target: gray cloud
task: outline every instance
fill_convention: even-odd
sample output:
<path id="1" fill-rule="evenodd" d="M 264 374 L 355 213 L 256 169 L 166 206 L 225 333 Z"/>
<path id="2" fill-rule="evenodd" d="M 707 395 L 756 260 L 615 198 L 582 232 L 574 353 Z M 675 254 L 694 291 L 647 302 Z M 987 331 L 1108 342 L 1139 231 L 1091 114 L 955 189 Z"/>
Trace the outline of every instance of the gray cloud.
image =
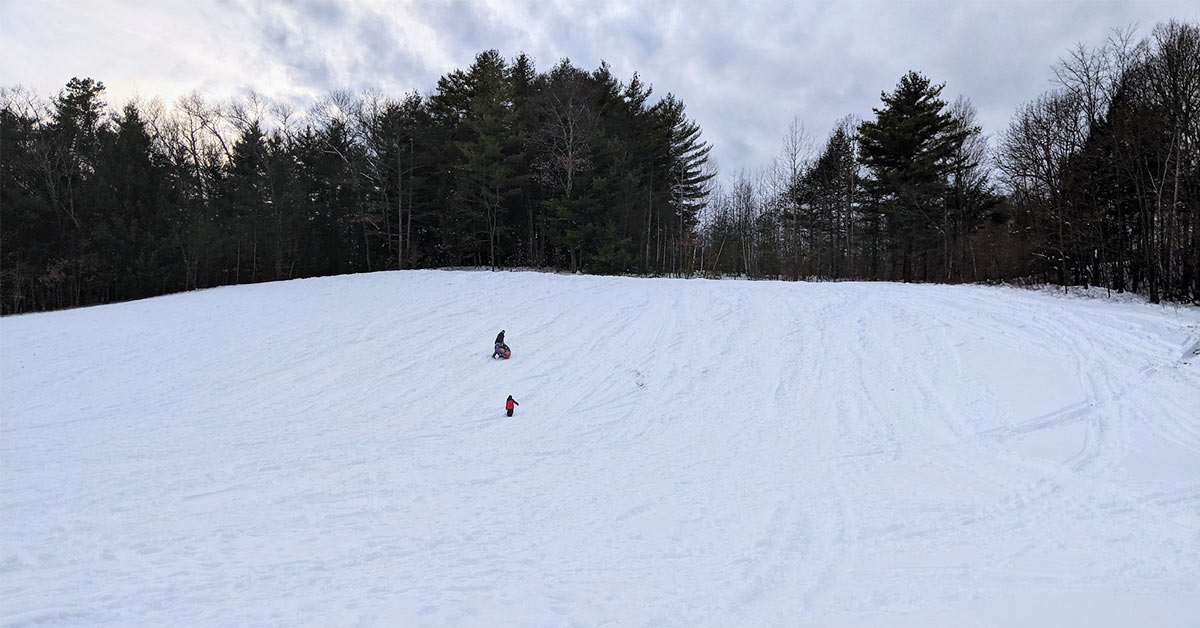
<path id="1" fill-rule="evenodd" d="M 790 123 L 798 118 L 819 141 L 846 114 L 869 118 L 881 91 L 891 90 L 903 72 L 913 68 L 944 84 L 947 102 L 963 94 L 975 103 L 987 134 L 1001 133 L 1017 106 L 1049 88 L 1050 65 L 1078 42 L 1099 45 L 1111 30 L 1139 22 L 1144 35 L 1160 20 L 1200 20 L 1200 11 L 1191 0 L 935 1 L 793 2 L 774 0 L 737 6 L 712 2 L 612 0 L 608 2 L 468 0 L 397 2 L 382 0 L 221 0 L 213 4 L 174 0 L 150 4 L 116 0 L 104 3 L 80 4 L 65 12 L 49 3 L 1 3 L 0 83 L 25 85 L 43 93 L 55 93 L 71 76 L 90 75 L 105 82 L 114 105 L 137 93 L 170 99 L 194 89 L 218 99 L 252 89 L 302 107 L 329 90 L 377 88 L 392 94 L 433 89 L 439 75 L 469 65 L 476 53 L 494 47 L 509 59 L 524 51 L 545 71 L 564 57 L 589 70 L 606 60 L 616 75 L 627 80 L 637 71 L 659 97 L 674 92 L 703 129 L 724 172 L 769 165 Z"/>

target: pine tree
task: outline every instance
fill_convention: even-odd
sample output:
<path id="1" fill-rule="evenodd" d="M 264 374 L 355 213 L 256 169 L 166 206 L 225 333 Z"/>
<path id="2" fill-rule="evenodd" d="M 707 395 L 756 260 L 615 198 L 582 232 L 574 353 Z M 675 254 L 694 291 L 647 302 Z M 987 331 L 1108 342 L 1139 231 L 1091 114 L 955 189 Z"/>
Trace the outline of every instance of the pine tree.
<path id="1" fill-rule="evenodd" d="M 860 129 L 861 145 L 860 158 L 871 174 L 866 184 L 880 203 L 880 209 L 903 262 L 902 277 L 906 282 L 914 279 L 915 258 L 936 247 L 940 240 L 949 236 L 942 225 L 941 217 L 949 160 L 965 139 L 966 131 L 955 128 L 954 121 L 940 97 L 944 85 L 932 85 L 928 78 L 911 70 L 902 78 L 893 92 L 880 94 L 885 107 L 873 109 L 877 120 L 863 123 Z"/>
<path id="2" fill-rule="evenodd" d="M 689 254 L 685 249 L 691 242 L 691 237 L 698 223 L 699 212 L 704 208 L 708 193 L 708 183 L 716 173 L 707 168 L 711 145 L 701 140 L 700 126 L 686 116 L 684 103 L 669 94 L 654 107 L 661 144 L 659 165 L 659 189 L 665 191 L 666 220 L 660 220 L 671 257 L 670 269 L 675 272 L 681 271 Z"/>
<path id="3" fill-rule="evenodd" d="M 148 125 L 135 105 L 127 104 L 108 130 L 101 135 L 94 175 L 95 202 L 105 210 L 98 212 L 93 238 L 105 269 L 107 299 L 118 300 L 151 296 L 161 289 L 161 277 L 165 272 L 169 249 L 164 245 L 168 232 L 166 220 L 168 204 L 164 191 L 165 165 L 155 149 Z"/>
<path id="4" fill-rule="evenodd" d="M 510 229 L 503 222 L 505 201 L 520 192 L 515 163 L 519 155 L 517 142 L 513 134 L 512 92 L 505 63 L 496 50 L 490 50 L 478 55 L 466 77 L 472 94 L 463 121 L 463 139 L 455 143 L 460 159 L 456 166 L 455 190 L 459 202 L 454 213 L 456 229 L 464 237 L 462 253 L 470 255 L 481 253 L 480 244 L 486 241 L 486 257 L 493 270 L 497 265 L 497 243 Z"/>
<path id="5" fill-rule="evenodd" d="M 571 64 L 569 59 L 563 59 L 551 71 L 544 81 L 538 104 L 538 111 L 541 122 L 537 130 L 531 137 L 531 145 L 537 165 L 538 178 L 545 187 L 548 198 L 543 203 L 545 214 L 544 223 L 552 245 L 567 252 L 571 273 L 579 269 L 581 253 L 587 244 L 593 223 L 591 217 L 594 201 L 578 192 L 579 183 L 590 183 L 584 175 L 593 169 L 593 152 L 598 124 L 597 99 L 595 87 L 587 73 Z"/>

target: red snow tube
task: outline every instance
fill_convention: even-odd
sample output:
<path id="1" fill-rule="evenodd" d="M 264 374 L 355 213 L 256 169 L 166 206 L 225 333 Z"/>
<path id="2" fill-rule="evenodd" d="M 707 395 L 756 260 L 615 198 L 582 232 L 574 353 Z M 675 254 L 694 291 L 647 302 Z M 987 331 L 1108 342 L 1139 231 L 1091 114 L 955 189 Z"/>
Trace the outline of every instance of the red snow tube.
<path id="1" fill-rule="evenodd" d="M 511 351 L 508 347 L 504 347 L 499 353 L 499 357 L 503 359 L 509 359 L 511 355 Z"/>

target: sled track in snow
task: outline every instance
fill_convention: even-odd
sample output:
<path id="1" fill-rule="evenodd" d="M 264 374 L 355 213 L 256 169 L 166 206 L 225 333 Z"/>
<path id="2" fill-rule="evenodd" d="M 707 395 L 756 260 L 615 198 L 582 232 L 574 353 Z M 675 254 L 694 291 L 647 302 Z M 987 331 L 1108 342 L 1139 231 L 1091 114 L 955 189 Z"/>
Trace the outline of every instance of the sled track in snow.
<path id="1" fill-rule="evenodd" d="M 412 271 L 218 289 L 114 306 L 0 320 L 2 491 L 0 624 L 127 626 L 175 624 L 490 626 L 494 625 L 777 626 L 810 625 L 1135 625 L 1153 607 L 1157 626 L 1192 626 L 1200 620 L 1200 357 L 1189 356 L 1200 328 L 1200 313 L 996 288 L 885 284 L 654 280 L 511 273 Z M 485 357 L 502 327 L 515 356 L 504 362 Z M 509 393 L 521 403 L 512 419 L 503 415 Z"/>

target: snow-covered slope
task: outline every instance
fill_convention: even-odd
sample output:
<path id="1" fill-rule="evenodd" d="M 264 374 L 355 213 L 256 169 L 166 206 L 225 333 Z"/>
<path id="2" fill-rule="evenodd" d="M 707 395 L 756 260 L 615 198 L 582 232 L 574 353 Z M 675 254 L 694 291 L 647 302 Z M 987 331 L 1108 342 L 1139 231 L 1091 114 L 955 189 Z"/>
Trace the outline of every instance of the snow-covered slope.
<path id="1" fill-rule="evenodd" d="M 1200 359 L 1190 355 L 1200 336 L 1198 310 L 1067 298 L 1012 289 L 921 285 L 658 280 L 507 273 L 427 271 L 385 273 L 217 289 L 118 305 L 1 319 L 0 625 L 179 626 L 1200 626 Z M 514 356 L 510 361 L 490 360 L 492 339 L 503 327 Z M 503 416 L 509 393 L 520 403 L 513 418 Z"/>

